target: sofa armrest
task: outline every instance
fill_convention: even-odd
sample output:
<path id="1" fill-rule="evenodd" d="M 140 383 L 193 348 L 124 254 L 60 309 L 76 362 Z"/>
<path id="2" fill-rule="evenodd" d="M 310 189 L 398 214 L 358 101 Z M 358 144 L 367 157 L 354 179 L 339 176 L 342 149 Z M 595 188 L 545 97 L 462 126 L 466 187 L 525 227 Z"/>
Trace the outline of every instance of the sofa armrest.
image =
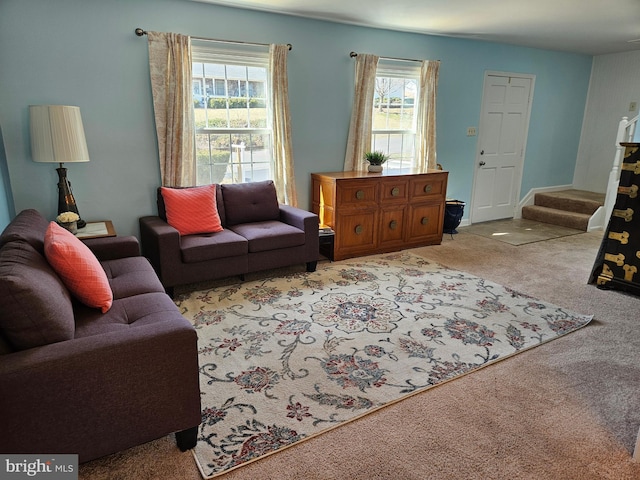
<path id="1" fill-rule="evenodd" d="M 313 271 L 319 256 L 319 218 L 317 214 L 298 208 L 282 204 L 280 206 L 280 220 L 283 222 L 305 231 L 305 255 L 308 271 Z"/>
<path id="2" fill-rule="evenodd" d="M 279 206 L 280 210 L 280 221 L 289 224 L 306 232 L 313 232 L 317 237 L 319 226 L 319 217 L 314 213 L 287 205 L 282 204 Z"/>
<path id="3" fill-rule="evenodd" d="M 140 247 L 138 239 L 134 236 L 124 236 L 120 237 L 109 237 L 82 240 L 97 257 L 101 261 L 111 260 L 120 258 L 140 256 Z"/>
<path id="4" fill-rule="evenodd" d="M 4 431 L 0 438 L 0 449 L 3 453 L 46 452 L 79 453 L 81 462 L 198 425 L 200 421 L 200 398 L 198 378 L 197 335 L 192 326 L 176 312 L 168 312 L 168 320 L 52 344 L 23 351 L 2 355 L 0 363 L 0 422 Z"/>
<path id="5" fill-rule="evenodd" d="M 182 263 L 180 249 L 180 235 L 178 231 L 158 216 L 146 216 L 139 219 L 142 250 L 142 254 L 149 259 L 162 283 L 166 287 L 170 287 L 175 286 L 168 279 L 171 272 L 179 271 L 179 268 Z"/>

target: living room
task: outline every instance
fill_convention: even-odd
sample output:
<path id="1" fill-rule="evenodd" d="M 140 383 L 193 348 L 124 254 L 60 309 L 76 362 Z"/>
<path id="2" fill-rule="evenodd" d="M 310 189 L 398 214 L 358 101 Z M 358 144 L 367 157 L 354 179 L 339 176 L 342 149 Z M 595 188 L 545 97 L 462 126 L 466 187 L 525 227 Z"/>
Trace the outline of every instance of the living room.
<path id="1" fill-rule="evenodd" d="M 447 196 L 470 203 L 478 137 L 467 136 L 467 126 L 478 126 L 485 71 L 515 72 L 535 75 L 535 88 L 521 192 L 566 185 L 596 189 L 605 184 L 614 153 L 615 128 L 620 117 L 629 115 L 628 103 L 639 99 L 637 85 L 629 80 L 640 73 L 640 52 L 629 52 L 594 55 L 545 50 L 472 40 L 384 30 L 227 7 L 186 0 L 86 1 L 78 0 L 34 1 L 4 0 L 0 5 L 0 122 L 5 152 L 0 153 L 0 230 L 19 211 L 33 207 L 52 220 L 56 216 L 57 178 L 54 166 L 31 161 L 28 105 L 51 104 L 78 105 L 81 109 L 91 162 L 67 165 L 78 207 L 85 219 L 112 219 L 119 235 L 139 235 L 138 218 L 156 213 L 156 188 L 161 184 L 149 73 L 147 40 L 134 35 L 135 28 L 235 41 L 292 44 L 289 60 L 289 89 L 292 118 L 292 137 L 299 207 L 310 210 L 311 172 L 342 170 L 349 127 L 354 71 L 353 51 L 393 57 L 441 60 L 438 96 L 438 160 L 449 173 Z M 610 94 L 593 85 L 611 84 Z"/>
<path id="2" fill-rule="evenodd" d="M 180 33 L 207 38 L 264 43 L 289 43 L 293 46 L 288 59 L 293 148 L 299 207 L 309 208 L 310 172 L 342 170 L 350 116 L 354 66 L 353 51 L 392 57 L 441 60 L 437 110 L 438 132 L 438 160 L 449 173 L 448 197 L 470 202 L 477 137 L 467 136 L 467 127 L 479 124 L 484 71 L 518 72 L 536 75 L 535 87 L 521 191 L 573 183 L 593 60 L 590 55 L 541 50 L 479 41 L 388 31 L 186 1 L 153 0 L 127 3 L 107 1 L 89 5 L 84 2 L 2 2 L 1 57 L 5 66 L 0 73 L 3 98 L 1 116 L 11 192 L 3 192 L 12 199 L 16 212 L 31 206 L 50 217 L 55 213 L 56 173 L 52 166 L 31 161 L 28 132 L 28 105 L 41 104 L 78 105 L 81 109 L 91 161 L 69 167 L 69 176 L 82 215 L 91 219 L 111 219 L 119 234 L 137 234 L 138 217 L 156 212 L 154 191 L 160 181 L 149 77 L 147 40 L 134 35 L 134 28 Z M 613 132 L 629 101 L 612 100 L 615 122 L 609 129 Z"/>

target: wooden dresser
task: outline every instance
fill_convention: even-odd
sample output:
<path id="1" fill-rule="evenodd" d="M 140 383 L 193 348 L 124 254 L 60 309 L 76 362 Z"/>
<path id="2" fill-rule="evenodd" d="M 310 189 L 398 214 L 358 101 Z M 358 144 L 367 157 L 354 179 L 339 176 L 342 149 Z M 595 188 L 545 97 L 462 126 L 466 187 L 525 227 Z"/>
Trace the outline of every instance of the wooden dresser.
<path id="1" fill-rule="evenodd" d="M 448 173 L 440 170 L 430 170 L 425 173 L 395 173 L 385 171 L 381 173 L 342 172 L 312 173 L 312 211 L 319 215 L 320 223 L 329 226 L 335 231 L 333 259 L 339 260 L 351 257 L 394 251 L 414 247 L 441 243 Z"/>

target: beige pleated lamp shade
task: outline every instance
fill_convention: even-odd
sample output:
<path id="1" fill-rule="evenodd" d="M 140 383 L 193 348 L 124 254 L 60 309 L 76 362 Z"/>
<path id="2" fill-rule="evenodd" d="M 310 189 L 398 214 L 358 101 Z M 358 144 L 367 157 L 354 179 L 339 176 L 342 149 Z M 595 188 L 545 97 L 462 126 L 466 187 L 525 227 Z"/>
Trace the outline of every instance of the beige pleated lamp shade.
<path id="1" fill-rule="evenodd" d="M 29 105 L 31 148 L 33 161 L 40 162 L 64 163 L 69 162 L 89 162 L 89 156 L 79 107 L 73 106 L 49 105 Z"/>

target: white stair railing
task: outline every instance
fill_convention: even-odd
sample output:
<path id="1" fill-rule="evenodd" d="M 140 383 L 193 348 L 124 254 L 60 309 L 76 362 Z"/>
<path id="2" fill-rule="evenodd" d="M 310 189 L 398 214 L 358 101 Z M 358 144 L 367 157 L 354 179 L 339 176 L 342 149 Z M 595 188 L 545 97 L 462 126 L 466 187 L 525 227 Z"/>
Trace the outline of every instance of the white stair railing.
<path id="1" fill-rule="evenodd" d="M 613 165 L 609 175 L 609 177 L 604 206 L 600 208 L 594 213 L 589 222 L 588 231 L 599 229 L 606 229 L 616 201 L 621 166 L 623 159 L 625 148 L 620 144 L 624 142 L 632 142 L 634 137 L 637 123 L 640 116 L 636 116 L 630 120 L 626 117 L 622 117 L 618 127 L 615 146 L 616 148 Z"/>

